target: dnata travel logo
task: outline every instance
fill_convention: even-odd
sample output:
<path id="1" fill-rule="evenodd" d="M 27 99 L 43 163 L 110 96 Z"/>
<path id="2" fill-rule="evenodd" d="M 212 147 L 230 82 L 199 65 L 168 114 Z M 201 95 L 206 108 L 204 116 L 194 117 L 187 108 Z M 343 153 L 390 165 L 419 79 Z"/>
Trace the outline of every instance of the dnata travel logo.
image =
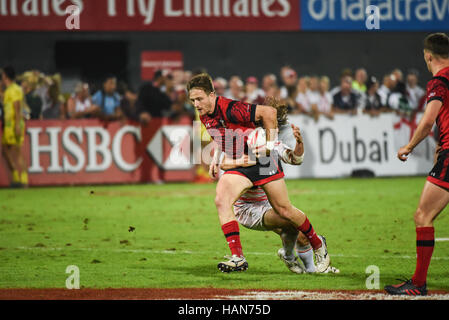
<path id="1" fill-rule="evenodd" d="M 449 30 L 449 0 L 309 0 L 307 1 L 301 1 L 301 20 L 302 24 L 301 28 L 305 30 L 366 30 L 368 25 L 373 26 L 374 18 L 378 14 L 381 30 L 431 30 L 436 28 L 440 30 Z"/>

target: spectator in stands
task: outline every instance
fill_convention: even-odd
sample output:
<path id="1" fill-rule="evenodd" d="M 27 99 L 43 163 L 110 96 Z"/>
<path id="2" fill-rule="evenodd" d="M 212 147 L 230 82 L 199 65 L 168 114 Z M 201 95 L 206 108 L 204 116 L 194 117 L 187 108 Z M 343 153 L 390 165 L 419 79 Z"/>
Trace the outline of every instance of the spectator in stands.
<path id="1" fill-rule="evenodd" d="M 115 76 L 111 75 L 107 75 L 104 80 L 102 85 L 102 89 L 97 91 L 92 97 L 92 104 L 99 109 L 99 118 L 106 120 L 114 120 L 121 119 L 124 117 L 120 107 L 121 102 L 121 98 L 117 91 L 117 80 Z"/>
<path id="2" fill-rule="evenodd" d="M 51 107 L 51 102 L 49 96 L 49 88 L 52 82 L 51 76 L 47 76 L 44 74 L 36 70 L 32 70 L 34 71 L 31 71 L 35 76 L 37 79 L 37 85 L 35 91 L 36 94 L 40 97 L 42 102 L 42 106 L 40 118 L 42 119 L 43 117 L 43 112 L 47 110 L 47 109 Z"/>
<path id="3" fill-rule="evenodd" d="M 21 86 L 24 94 L 25 94 L 25 100 L 30 112 L 30 119 L 40 119 L 42 110 L 42 100 L 40 96 L 36 92 L 37 78 L 34 79 L 32 73 L 25 73 L 21 82 Z"/>
<path id="4" fill-rule="evenodd" d="M 189 82 L 192 77 L 192 71 L 188 70 L 185 70 L 184 73 L 183 83 L 186 84 Z"/>
<path id="5" fill-rule="evenodd" d="M 193 121 L 195 117 L 195 109 L 191 103 L 187 95 L 186 86 L 182 84 L 175 87 L 177 93 L 176 100 L 172 102 L 170 117 L 173 120 L 177 120 L 185 116 L 189 117 Z"/>
<path id="6" fill-rule="evenodd" d="M 281 100 L 280 93 L 280 88 L 276 85 L 272 86 L 270 86 L 266 92 L 266 98 L 271 97 L 279 101 Z"/>
<path id="7" fill-rule="evenodd" d="M 60 74 L 55 74 L 50 76 L 48 81 L 49 85 L 48 90 L 48 104 L 46 109 L 42 113 L 43 119 L 66 119 L 66 111 L 65 100 L 61 92 L 61 83 L 62 79 Z"/>
<path id="8" fill-rule="evenodd" d="M 133 90 L 124 82 L 120 82 L 118 86 L 118 92 L 122 98 L 121 101 L 120 107 L 125 119 L 136 121 L 140 120 L 138 119 L 136 107 L 137 95 L 134 90 Z"/>
<path id="9" fill-rule="evenodd" d="M 320 113 L 318 108 L 318 104 L 320 100 L 319 83 L 319 77 L 314 75 L 309 78 L 309 86 L 307 91 L 306 92 L 307 99 L 309 104 L 310 104 L 311 116 L 317 121 Z"/>
<path id="10" fill-rule="evenodd" d="M 356 93 L 352 91 L 352 79 L 350 76 L 346 76 L 341 79 L 340 89 L 333 97 L 333 112 L 338 113 L 344 113 L 352 115 L 356 115 L 357 113 L 358 102 L 358 98 Z"/>
<path id="11" fill-rule="evenodd" d="M 217 77 L 213 82 L 216 93 L 219 96 L 224 96 L 226 92 L 227 88 L 227 80 L 221 77 Z"/>
<path id="12" fill-rule="evenodd" d="M 300 78 L 299 79 L 297 84 L 295 101 L 296 103 L 296 107 L 293 113 L 302 113 L 307 115 L 312 116 L 312 112 L 310 104 L 307 97 L 307 93 L 309 84 L 309 78 L 305 76 Z"/>
<path id="13" fill-rule="evenodd" d="M 298 76 L 295 70 L 294 70 L 290 67 L 286 66 L 282 68 L 281 69 L 281 75 L 282 85 L 280 89 L 281 91 L 281 98 L 286 100 L 290 99 L 294 100 L 295 98 L 297 88 Z"/>
<path id="14" fill-rule="evenodd" d="M 357 91 L 362 93 L 366 92 L 367 87 L 366 86 L 367 77 L 367 73 L 365 69 L 364 68 L 360 68 L 355 71 L 355 78 L 352 83 L 352 88 Z"/>
<path id="15" fill-rule="evenodd" d="M 67 102 L 67 109 L 68 117 L 74 119 L 85 118 L 89 118 L 98 115 L 99 107 L 92 105 L 89 89 L 89 84 L 85 82 L 78 82 L 75 87 L 74 93 L 70 96 Z"/>
<path id="16" fill-rule="evenodd" d="M 363 112 L 371 116 L 375 117 L 380 115 L 384 108 L 381 102 L 381 98 L 378 92 L 379 84 L 376 78 L 372 76 L 368 79 L 367 84 L 367 91 L 363 94 L 362 99 L 363 99 L 362 106 Z"/>
<path id="17" fill-rule="evenodd" d="M 383 107 L 386 107 L 391 109 L 391 107 L 388 102 L 389 98 L 396 86 L 397 80 L 396 82 L 396 77 L 392 74 L 388 74 L 383 77 L 383 83 L 378 90 L 378 93 L 381 99 L 381 103 Z"/>
<path id="18" fill-rule="evenodd" d="M 398 114 L 403 115 L 409 115 L 412 111 L 408 102 L 405 83 L 401 81 L 397 81 L 397 75 L 401 75 L 397 72 L 394 74 L 392 73 L 384 78 L 384 84 L 379 88 L 378 92 L 381 97 L 382 104 L 389 109 L 394 111 Z"/>
<path id="19" fill-rule="evenodd" d="M 147 82 L 143 84 L 139 90 L 136 105 L 137 114 L 141 123 L 145 125 L 149 123 L 153 117 L 162 117 L 169 116 L 171 108 L 172 103 L 170 99 L 160 88 L 165 85 L 166 79 L 161 71 L 157 71 L 154 76 L 152 82 Z"/>
<path id="20" fill-rule="evenodd" d="M 330 79 L 326 76 L 322 76 L 319 81 L 319 100 L 317 104 L 319 115 L 322 115 L 332 120 L 334 116 L 332 108 L 333 98 L 329 91 L 330 85 Z"/>
<path id="21" fill-rule="evenodd" d="M 393 75 L 394 75 L 397 82 L 397 83 L 404 82 L 403 76 L 403 72 L 399 69 L 398 68 L 394 69 L 391 73 Z"/>
<path id="22" fill-rule="evenodd" d="M 244 91 L 244 86 L 243 82 L 239 76 L 234 75 L 230 78 L 229 83 L 229 89 L 225 92 L 224 96 L 229 99 L 241 101 L 244 99 L 245 92 Z"/>
<path id="23" fill-rule="evenodd" d="M 340 75 L 339 81 L 339 85 L 336 86 L 330 90 L 330 94 L 333 96 L 338 92 L 339 92 L 341 88 L 340 87 L 341 82 L 344 77 L 349 76 L 352 80 L 353 74 L 353 73 L 351 69 L 350 68 L 346 68 L 344 69 L 343 69 Z"/>
<path id="24" fill-rule="evenodd" d="M 263 104 L 265 97 L 265 92 L 261 89 L 258 86 L 258 80 L 255 76 L 251 76 L 246 79 L 245 90 L 245 102 L 251 103 L 262 104 Z"/>
<path id="25" fill-rule="evenodd" d="M 270 91 L 272 87 L 277 87 L 277 79 L 275 74 L 269 73 L 271 74 L 265 74 L 262 79 L 262 89 L 265 93 L 266 96 L 268 96 L 268 91 Z"/>
<path id="26" fill-rule="evenodd" d="M 418 85 L 418 76 L 419 74 L 417 70 L 412 69 L 408 72 L 406 80 L 406 87 L 407 95 L 410 106 L 412 110 L 417 111 L 419 107 L 419 104 L 421 100 L 425 94 L 425 90 Z"/>
<path id="27" fill-rule="evenodd" d="M 184 85 L 188 82 L 184 82 L 184 70 L 178 69 L 174 70 L 171 71 L 171 72 L 173 79 L 173 84 L 175 87 L 179 85 Z"/>

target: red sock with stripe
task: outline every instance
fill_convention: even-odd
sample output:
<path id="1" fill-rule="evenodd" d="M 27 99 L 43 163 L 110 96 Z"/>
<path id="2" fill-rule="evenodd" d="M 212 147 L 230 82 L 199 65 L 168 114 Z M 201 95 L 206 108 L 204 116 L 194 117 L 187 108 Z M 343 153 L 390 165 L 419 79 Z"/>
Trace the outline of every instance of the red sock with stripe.
<path id="1" fill-rule="evenodd" d="M 227 241 L 232 254 L 232 255 L 236 255 L 240 257 L 243 257 L 243 252 L 240 240 L 239 230 L 239 226 L 237 221 L 234 220 L 222 225 L 222 229 Z"/>
<path id="2" fill-rule="evenodd" d="M 412 278 L 413 284 L 418 287 L 422 287 L 426 283 L 428 268 L 429 267 L 434 248 L 434 227 L 417 227 L 416 232 L 417 262 L 415 272 Z"/>
<path id="3" fill-rule="evenodd" d="M 311 245 L 314 250 L 319 249 L 322 245 L 322 243 L 320 239 L 314 230 L 313 227 L 309 221 L 307 217 L 305 221 L 301 226 L 296 229 L 300 231 L 309 239 Z"/>

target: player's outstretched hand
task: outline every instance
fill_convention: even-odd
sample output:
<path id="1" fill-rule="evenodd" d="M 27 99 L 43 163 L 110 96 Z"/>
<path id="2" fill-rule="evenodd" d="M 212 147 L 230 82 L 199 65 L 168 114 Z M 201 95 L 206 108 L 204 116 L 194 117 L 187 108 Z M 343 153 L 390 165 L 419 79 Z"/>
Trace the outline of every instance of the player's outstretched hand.
<path id="1" fill-rule="evenodd" d="M 291 123 L 292 130 L 293 128 L 293 133 L 295 138 L 298 143 L 303 143 L 302 138 L 299 128 L 292 124 Z"/>
<path id="2" fill-rule="evenodd" d="M 398 159 L 402 161 L 406 161 L 408 159 L 408 155 L 412 152 L 412 150 L 411 148 L 407 146 L 402 146 L 398 151 L 397 155 Z"/>

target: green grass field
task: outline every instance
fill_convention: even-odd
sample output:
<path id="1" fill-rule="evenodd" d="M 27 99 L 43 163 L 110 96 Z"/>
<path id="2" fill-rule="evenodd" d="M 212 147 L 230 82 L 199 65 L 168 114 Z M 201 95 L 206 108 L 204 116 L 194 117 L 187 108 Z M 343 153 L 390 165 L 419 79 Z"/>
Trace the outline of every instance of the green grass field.
<path id="1" fill-rule="evenodd" d="M 366 268 L 371 265 L 379 266 L 381 289 L 385 284 L 396 283 L 396 278 L 413 275 L 415 265 L 415 233 L 413 215 L 425 178 L 311 180 L 287 180 L 291 202 L 308 215 L 317 232 L 326 236 L 333 265 L 342 271 L 337 275 L 296 275 L 291 273 L 275 255 L 282 242 L 275 233 L 252 231 L 241 227 L 242 245 L 249 264 L 249 270 L 243 273 L 223 274 L 215 266 L 229 251 L 220 227 L 214 204 L 215 185 L 174 184 L 66 187 L 52 188 L 32 188 L 25 190 L 0 189 L 0 288 L 65 288 L 67 265 L 79 266 L 81 286 L 87 288 L 173 288 L 186 287 L 247 288 L 276 289 L 365 289 Z M 429 272 L 428 289 L 433 290 L 449 290 L 449 242 L 437 242 Z M 448 216 L 444 211 L 436 221 L 436 238 L 449 238 Z"/>

